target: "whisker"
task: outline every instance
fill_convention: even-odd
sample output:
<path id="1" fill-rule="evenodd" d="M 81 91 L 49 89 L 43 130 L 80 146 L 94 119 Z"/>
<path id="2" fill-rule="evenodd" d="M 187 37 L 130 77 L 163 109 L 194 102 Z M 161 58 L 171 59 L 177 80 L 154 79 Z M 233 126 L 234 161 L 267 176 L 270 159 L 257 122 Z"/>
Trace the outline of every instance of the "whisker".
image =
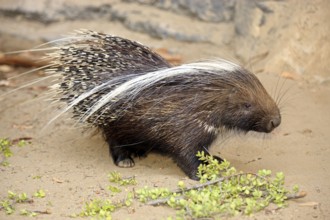
<path id="1" fill-rule="evenodd" d="M 61 48 L 57 47 L 50 47 L 48 48 L 32 49 L 21 50 L 8 52 L 5 52 L 4 55 L 16 54 L 28 52 L 37 52 L 44 51 L 57 50 Z"/>
<path id="2" fill-rule="evenodd" d="M 68 42 L 68 40 L 78 40 L 84 38 L 81 36 L 70 36 L 66 37 L 50 41 L 47 42 L 39 45 L 33 48 L 34 49 L 35 49 L 45 46 L 57 43 L 58 42 Z"/>
<path id="3" fill-rule="evenodd" d="M 46 76 L 40 79 L 34 80 L 32 80 L 24 85 L 9 91 L 4 93 L 5 94 L 1 94 L 0 97 L 2 97 L 12 93 L 14 93 L 14 92 L 19 90 L 30 86 L 45 80 L 55 76 L 52 75 L 50 76 Z"/>
<path id="4" fill-rule="evenodd" d="M 18 74 L 14 76 L 8 78 L 8 80 L 14 79 L 20 77 L 21 77 L 30 73 L 32 73 L 37 71 L 42 70 L 55 65 L 56 64 L 51 64 L 37 68 L 35 68 L 31 70 L 24 72 L 20 74 Z"/>
<path id="5" fill-rule="evenodd" d="M 279 104 L 278 103 L 278 95 L 279 95 L 278 91 L 279 93 L 278 88 L 279 82 L 281 78 L 282 77 L 278 77 L 274 90 L 272 92 L 274 93 L 273 96 L 275 100 L 275 103 Z"/>
<path id="6" fill-rule="evenodd" d="M 279 96 L 278 101 L 278 105 L 282 105 L 282 101 L 283 99 L 292 88 L 293 87 L 289 87 L 282 92 L 281 93 Z M 282 87 L 281 90 L 283 89 Z"/>

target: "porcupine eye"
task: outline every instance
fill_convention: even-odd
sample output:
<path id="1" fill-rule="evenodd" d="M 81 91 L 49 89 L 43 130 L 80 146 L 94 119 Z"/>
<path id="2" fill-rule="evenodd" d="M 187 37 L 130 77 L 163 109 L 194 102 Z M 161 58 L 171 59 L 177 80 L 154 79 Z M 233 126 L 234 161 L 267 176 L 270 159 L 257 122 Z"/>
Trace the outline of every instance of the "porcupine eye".
<path id="1" fill-rule="evenodd" d="M 244 104 L 244 108 L 247 110 L 251 109 L 252 106 L 251 103 L 247 102 L 245 103 Z"/>

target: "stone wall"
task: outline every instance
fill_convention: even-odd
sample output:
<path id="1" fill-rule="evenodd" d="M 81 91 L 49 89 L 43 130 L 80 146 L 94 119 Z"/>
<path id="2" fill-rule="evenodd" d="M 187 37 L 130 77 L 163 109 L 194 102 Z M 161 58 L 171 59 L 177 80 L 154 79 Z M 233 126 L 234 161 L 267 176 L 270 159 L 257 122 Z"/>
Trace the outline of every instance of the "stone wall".
<path id="1" fill-rule="evenodd" d="M 99 29 L 99 20 L 106 23 L 116 22 L 121 24 L 128 29 L 134 31 L 142 32 L 157 38 L 173 38 L 180 41 L 199 42 L 213 42 L 211 33 L 203 33 L 202 29 L 212 29 L 214 33 L 218 28 L 220 22 L 229 22 L 233 23 L 234 17 L 235 0 L 228 0 L 220 1 L 214 0 L 202 1 L 194 0 L 148 1 L 132 1 L 128 0 L 124 1 L 113 0 L 108 1 L 100 0 L 90 1 L 60 0 L 55 1 L 49 0 L 38 0 L 30 1 L 18 0 L 14 1 L 10 0 L 2 0 L 0 7 L 1 19 L 14 25 L 21 22 L 34 22 L 49 27 L 58 23 L 67 23 L 71 21 L 94 22 L 95 29 Z M 36 39 L 44 37 L 36 33 L 32 36 L 28 36 L 16 29 L 7 26 L 0 28 L 0 34 L 6 34 L 21 35 L 21 38 Z M 61 33 L 65 32 L 66 27 L 62 29 Z M 204 26 L 201 28 L 195 28 L 199 26 Z M 71 24 L 74 30 L 75 25 Z M 102 30 L 106 32 L 109 30 Z M 195 23 L 196 25 L 190 26 Z"/>
<path id="2" fill-rule="evenodd" d="M 141 40 L 152 46 L 166 46 L 184 55 L 189 59 L 222 57 L 234 59 L 254 67 L 257 72 L 280 72 L 284 70 L 300 75 L 317 74 L 323 78 L 329 77 L 329 67 L 323 58 L 329 58 L 329 22 L 330 1 L 324 0 L 317 0 L 313 1 L 303 0 L 278 1 L 264 0 L 247 1 L 243 0 L 140 0 L 96 0 L 92 1 L 84 0 L 35 0 L 31 1 L 23 0 L 1 0 L 0 9 L 0 49 L 5 51 L 29 48 L 43 42 L 60 38 L 76 29 L 84 28 L 122 36 L 137 40 Z M 206 49 L 199 49 L 193 50 L 202 47 Z M 317 67 L 314 62 L 318 62 Z"/>

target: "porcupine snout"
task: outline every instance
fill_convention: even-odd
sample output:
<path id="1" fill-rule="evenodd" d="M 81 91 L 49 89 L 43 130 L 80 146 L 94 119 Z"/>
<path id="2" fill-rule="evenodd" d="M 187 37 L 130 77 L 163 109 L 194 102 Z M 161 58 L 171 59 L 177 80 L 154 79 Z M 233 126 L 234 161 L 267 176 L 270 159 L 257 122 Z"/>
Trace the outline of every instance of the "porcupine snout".
<path id="1" fill-rule="evenodd" d="M 280 125 L 281 121 L 281 116 L 279 115 L 272 117 L 269 121 L 266 127 L 268 133 L 270 132 Z"/>

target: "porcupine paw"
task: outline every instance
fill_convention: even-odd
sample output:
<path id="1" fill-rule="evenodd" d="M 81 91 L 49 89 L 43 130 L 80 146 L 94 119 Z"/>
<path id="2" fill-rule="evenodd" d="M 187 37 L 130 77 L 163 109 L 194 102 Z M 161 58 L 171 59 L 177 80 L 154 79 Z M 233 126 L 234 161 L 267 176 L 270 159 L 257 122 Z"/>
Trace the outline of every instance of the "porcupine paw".
<path id="1" fill-rule="evenodd" d="M 118 158 L 115 163 L 118 167 L 127 168 L 133 167 L 135 164 L 133 159 L 129 157 L 125 158 Z"/>
<path id="2" fill-rule="evenodd" d="M 201 163 L 195 155 L 196 154 L 193 153 L 189 154 L 185 154 L 174 157 L 174 159 L 177 164 L 184 172 L 190 179 L 195 180 L 199 180 L 199 179 L 198 175 L 197 177 L 198 167 Z"/>
<path id="3" fill-rule="evenodd" d="M 184 172 L 188 175 L 189 178 L 193 180 L 197 180 L 197 182 L 200 178 L 197 176 L 198 170 L 198 168 L 201 163 L 197 158 L 196 160 L 192 160 L 192 162 L 190 162 L 190 169 L 187 171 Z M 223 162 L 224 160 L 218 156 L 212 155 L 213 158 L 219 162 L 219 164 Z"/>

